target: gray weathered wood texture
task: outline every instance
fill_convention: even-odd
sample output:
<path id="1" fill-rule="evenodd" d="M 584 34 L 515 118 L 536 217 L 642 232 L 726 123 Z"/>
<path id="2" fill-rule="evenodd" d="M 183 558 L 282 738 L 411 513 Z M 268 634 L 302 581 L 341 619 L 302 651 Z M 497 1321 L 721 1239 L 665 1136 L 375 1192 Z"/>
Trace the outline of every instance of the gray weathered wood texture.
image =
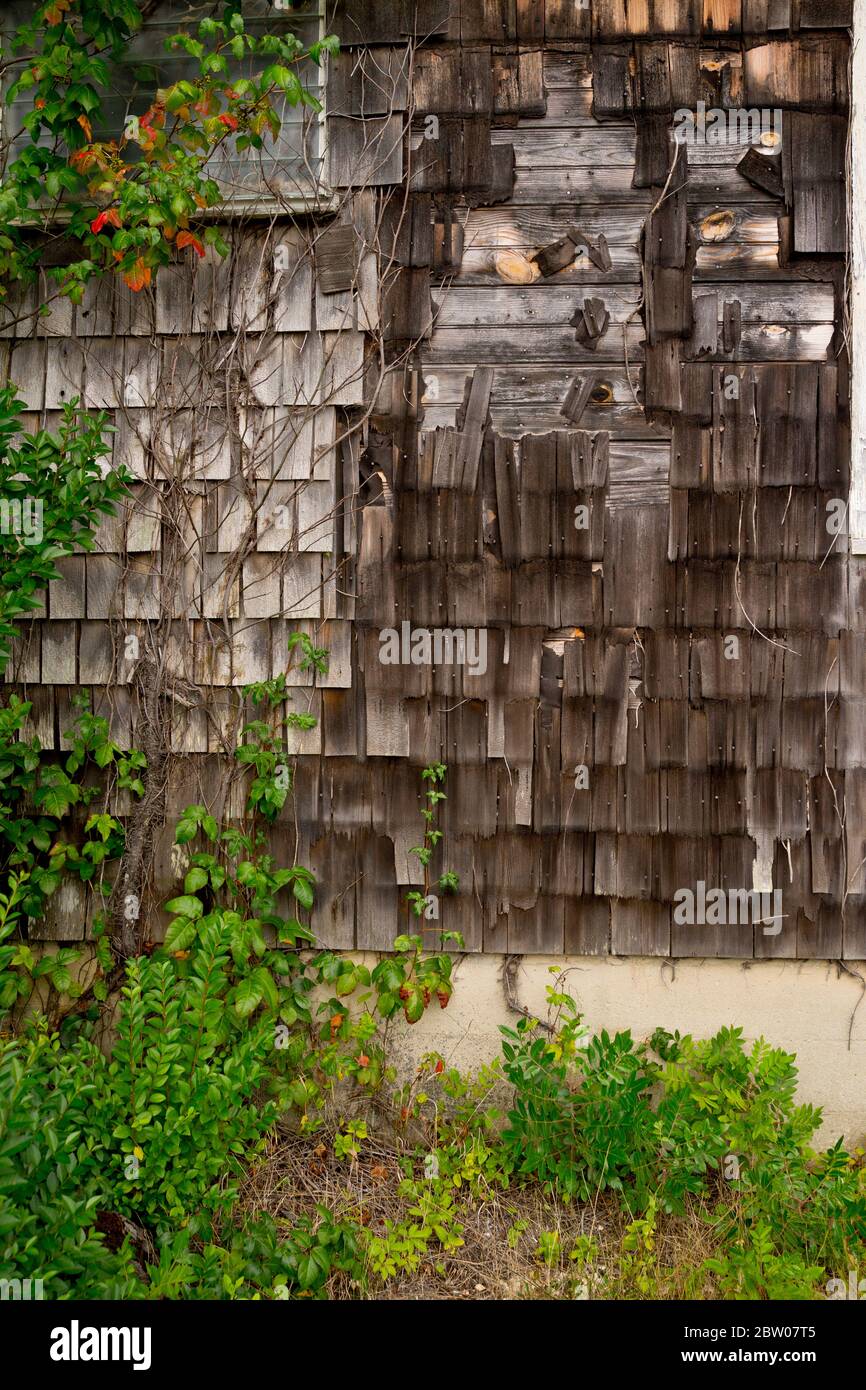
<path id="1" fill-rule="evenodd" d="M 288 746 L 298 756 L 293 806 L 277 829 L 320 879 L 313 928 L 331 946 L 386 949 L 407 920 L 405 890 L 419 875 L 407 851 L 420 833 L 420 769 L 433 758 L 449 764 L 441 866 L 460 872 L 460 892 L 441 903 L 441 925 L 462 929 L 469 950 L 593 954 L 863 957 L 866 949 L 866 569 L 827 524 L 848 489 L 848 364 L 840 329 L 844 272 L 849 3 L 805 0 L 538 0 L 354 0 L 337 15 L 345 50 L 331 66 L 325 141 L 332 185 L 355 192 L 336 222 L 233 226 L 230 263 L 211 259 L 164 275 L 154 296 L 102 295 L 77 311 L 0 327 L 0 345 L 35 422 L 75 395 L 116 415 L 115 454 L 140 480 L 126 514 L 101 528 L 96 552 L 66 559 L 6 678 L 32 698 L 40 738 L 55 747 L 72 687 L 87 683 L 121 734 L 136 736 L 119 638 L 154 623 L 161 584 L 171 587 L 178 671 L 209 711 L 174 705 L 169 822 L 188 800 L 214 800 L 232 689 L 284 670 L 286 632 L 302 627 L 332 652 L 328 676 L 290 675 L 293 690 L 320 725 Z M 380 632 L 404 624 L 485 631 L 486 667 L 381 664 Z M 781 889 L 784 929 L 676 922 L 674 895 L 701 882 L 724 890 Z M 719 142 L 686 144 L 670 178 L 675 114 L 701 101 L 733 116 Z M 734 117 L 749 106 L 784 112 L 778 173 L 754 167 L 763 155 Z M 248 389 L 241 420 L 227 421 L 224 344 L 239 334 Z M 557 270 L 533 257 L 574 230 L 588 240 Z M 574 326 L 588 300 L 610 319 L 596 339 Z M 88 919 L 64 903 L 56 936 L 83 935 Z M 369 366 L 379 353 L 392 369 L 371 398 Z M 168 480 L 181 466 L 185 501 L 179 517 Z M 159 422 L 166 391 L 176 409 L 170 434 Z M 157 864 L 157 888 L 171 888 L 167 850 Z"/>

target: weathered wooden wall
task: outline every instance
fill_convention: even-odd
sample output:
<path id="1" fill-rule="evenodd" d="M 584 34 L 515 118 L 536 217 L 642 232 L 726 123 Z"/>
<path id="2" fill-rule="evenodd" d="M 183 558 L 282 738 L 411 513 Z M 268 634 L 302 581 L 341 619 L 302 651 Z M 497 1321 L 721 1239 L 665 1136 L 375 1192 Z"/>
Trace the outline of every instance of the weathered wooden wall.
<path id="1" fill-rule="evenodd" d="M 300 253 L 321 223 L 236 228 L 231 263 L 166 274 L 148 301 L 103 288 L 83 307 L 6 336 L 12 377 L 25 385 L 34 420 L 75 393 L 118 412 L 115 449 L 139 478 L 128 517 L 102 527 L 99 554 L 68 559 L 8 678 L 34 698 L 39 736 L 53 747 L 77 683 L 112 713 L 119 742 L 136 738 L 136 714 L 116 640 L 171 611 L 172 761 L 165 836 L 156 849 L 155 893 L 171 884 L 171 821 L 185 802 L 217 798 L 234 689 L 285 669 L 284 633 L 302 625 L 332 651 L 330 673 L 296 692 L 320 723 L 288 747 L 298 758 L 293 806 L 274 832 L 274 851 L 311 863 L 321 883 L 312 925 L 333 946 L 386 949 L 406 921 L 405 894 L 418 880 L 419 770 L 433 758 L 449 764 L 442 866 L 460 873 L 461 891 L 442 905 L 442 925 L 461 929 L 469 950 L 600 954 L 840 957 L 866 956 L 866 631 L 863 565 L 827 527 L 828 505 L 848 492 L 848 365 L 844 342 L 845 187 L 850 5 L 832 0 L 453 0 L 369 1 L 337 15 L 345 50 L 330 68 L 327 133 L 331 185 L 351 192 L 337 219 L 356 236 L 317 243 L 315 268 Z M 672 895 L 701 881 L 715 888 L 782 888 L 784 928 L 675 925 Z M 380 663 L 380 631 L 401 624 L 486 630 L 487 671 Z M 671 146 L 674 112 L 706 107 L 782 109 L 781 147 L 749 165 L 747 141 Z M 561 240 L 572 227 L 586 239 L 533 283 L 506 283 L 501 269 Z M 277 504 L 293 512 L 288 543 L 266 519 Z M 80 936 L 82 913 L 70 903 L 55 933 Z M 226 391 L 228 345 L 247 394 Z M 290 269 L 274 272 L 274 245 L 285 240 Z M 160 460 L 188 458 L 181 483 Z M 339 275 L 350 245 L 355 256 L 349 289 Z M 574 528 L 575 506 L 589 508 L 589 528 Z"/>

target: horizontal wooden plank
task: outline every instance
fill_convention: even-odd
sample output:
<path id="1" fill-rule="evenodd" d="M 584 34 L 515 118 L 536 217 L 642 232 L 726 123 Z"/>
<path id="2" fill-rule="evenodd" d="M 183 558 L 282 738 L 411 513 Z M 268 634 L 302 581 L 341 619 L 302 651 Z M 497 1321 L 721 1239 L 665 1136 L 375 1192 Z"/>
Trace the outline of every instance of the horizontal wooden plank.
<path id="1" fill-rule="evenodd" d="M 611 247 L 618 245 L 634 246 L 637 242 L 643 220 L 651 209 L 650 195 L 642 190 L 634 190 L 634 201 L 628 206 L 607 211 L 597 208 L 575 209 L 573 202 L 551 203 L 542 207 L 534 204 L 521 205 L 516 199 L 505 206 L 471 209 L 464 230 L 464 246 L 496 248 L 507 247 L 530 248 L 545 245 L 560 238 L 570 225 L 577 225 L 593 240 L 603 233 Z"/>
<path id="2" fill-rule="evenodd" d="M 501 435 L 517 439 L 527 434 L 540 434 L 559 429 L 570 428 L 569 423 L 560 412 L 560 402 L 554 401 L 540 404 L 492 404 L 490 410 L 492 426 Z M 616 431 L 620 440 L 664 440 L 670 432 L 648 423 L 638 405 L 621 402 L 601 410 L 587 407 L 581 416 L 579 428 L 593 431 L 604 429 Z M 423 423 L 425 430 L 454 425 L 457 406 L 437 404 L 425 407 Z"/>
<path id="3" fill-rule="evenodd" d="M 667 504 L 669 499 L 670 445 L 664 442 L 634 442 L 618 439 L 611 440 L 609 458 L 608 506 L 612 511 L 627 506 L 661 503 Z"/>
<path id="4" fill-rule="evenodd" d="M 694 275 L 696 281 L 776 280 L 799 281 L 802 273 L 795 264 L 779 267 L 779 242 L 740 241 L 732 239 L 718 243 L 708 243 L 697 247 Z M 558 285 L 633 284 L 641 280 L 641 264 L 637 244 L 608 243 L 612 267 L 606 272 L 599 271 L 583 250 L 571 265 L 559 272 L 549 281 Z M 458 272 L 448 276 L 449 283 L 460 285 L 498 285 L 504 283 L 494 267 L 495 249 L 478 245 L 465 250 Z M 828 280 L 832 272 L 828 267 Z"/>
<path id="5" fill-rule="evenodd" d="M 432 298 L 437 310 L 435 329 L 490 325 L 530 326 L 536 324 L 569 324 L 582 301 L 580 293 L 557 284 L 537 283 L 529 286 L 505 285 L 434 288 Z M 834 307 L 833 287 L 823 283 L 802 282 L 793 284 L 718 286 L 719 318 L 721 323 L 725 299 L 740 301 L 743 323 L 807 324 L 832 322 Z M 633 286 L 604 285 L 598 288 L 598 297 L 610 315 L 612 326 L 623 323 L 634 311 L 641 298 Z"/>
<path id="6" fill-rule="evenodd" d="M 580 294 L 570 289 L 548 284 L 539 283 L 531 286 L 499 285 L 484 287 L 462 287 L 434 288 L 431 295 L 436 312 L 434 321 L 435 329 L 486 324 L 520 326 L 538 324 L 569 324 L 582 301 Z M 613 325 L 621 323 L 633 312 L 641 299 L 634 287 L 604 286 L 599 293 Z"/>
<path id="7" fill-rule="evenodd" d="M 742 334 L 735 350 L 727 355 L 720 351 L 716 357 L 702 360 L 759 361 L 825 361 L 834 333 L 834 325 L 832 321 L 810 325 L 786 325 L 772 322 L 764 323 L 759 322 L 743 323 Z"/>
<path id="8" fill-rule="evenodd" d="M 722 243 L 702 245 L 697 248 L 694 272 L 695 282 L 746 279 L 797 280 L 800 273 L 796 267 L 780 268 L 778 243 L 748 243 L 731 241 Z"/>
<path id="9" fill-rule="evenodd" d="M 603 273 L 593 264 L 585 250 L 580 252 L 571 266 L 557 273 L 555 277 L 555 284 L 573 284 L 638 283 L 641 277 L 641 261 L 636 244 L 629 246 L 617 243 L 609 247 L 612 269 Z M 492 262 L 496 252 L 493 248 L 477 246 L 465 249 L 457 275 L 448 275 L 449 283 L 464 285 L 502 285 L 503 281 L 494 268 Z"/>
<path id="10" fill-rule="evenodd" d="M 554 370 L 539 367 L 499 366 L 493 372 L 491 402 L 502 405 L 536 405 L 563 400 L 576 374 L 570 367 L 564 365 Z M 460 404 L 464 398 L 464 389 L 470 375 L 464 366 L 440 366 L 434 373 L 424 368 L 422 401 L 425 406 Z M 598 377 L 610 390 L 611 404 L 633 401 L 624 370 L 618 368 L 601 373 L 582 368 L 577 375 L 581 380 L 585 377 Z"/>
<path id="11" fill-rule="evenodd" d="M 632 186 L 633 168 L 550 166 L 534 164 L 515 168 L 513 197 L 516 202 L 560 203 L 569 202 L 586 203 L 627 202 L 632 205 L 636 194 Z M 733 164 L 728 167 L 720 166 L 690 169 L 687 187 L 688 201 L 734 203 L 778 203 L 770 194 L 763 194 L 740 175 Z M 573 209 L 574 220 L 579 220 L 579 209 Z"/>
<path id="12" fill-rule="evenodd" d="M 565 88 L 559 88 L 547 91 L 547 107 L 546 124 L 555 125 L 559 124 L 577 126 L 583 125 L 598 128 L 599 123 L 592 113 L 592 87 L 573 86 Z"/>
<path id="13" fill-rule="evenodd" d="M 595 353 L 577 343 L 573 328 L 563 325 L 525 326 L 516 338 L 514 328 L 507 326 L 480 325 L 469 327 L 436 329 L 424 353 L 424 365 L 469 363 L 488 364 L 514 364 L 516 359 L 525 363 L 621 364 L 623 360 L 623 333 L 621 327 L 609 329 Z M 736 349 L 730 354 L 719 353 L 711 360 L 732 361 L 824 361 L 833 335 L 833 324 L 829 322 L 813 325 L 793 325 L 745 323 Z M 627 330 L 629 360 L 632 365 L 643 358 L 644 327 L 634 322 Z"/>
<path id="14" fill-rule="evenodd" d="M 778 244 L 779 237 L 778 224 L 779 204 L 769 206 L 759 203 L 753 205 L 739 203 L 732 211 L 734 219 L 730 234 L 723 244 L 727 245 L 733 242 Z M 701 203 L 688 196 L 688 214 L 690 223 L 696 228 L 699 240 L 701 240 L 700 226 L 706 218 L 726 209 L 719 201 Z"/>
<path id="15" fill-rule="evenodd" d="M 635 128 L 631 122 L 627 125 L 583 127 L 554 127 L 546 121 L 533 129 L 493 130 L 491 139 L 494 144 L 513 143 L 516 169 L 569 167 L 578 168 L 619 167 L 633 171 L 635 156 Z"/>
<path id="16" fill-rule="evenodd" d="M 543 74 L 545 87 L 550 90 L 569 90 L 576 86 L 581 86 L 591 91 L 592 81 L 591 59 L 589 45 L 582 45 L 568 51 L 545 49 L 543 61 Z"/>
<path id="17" fill-rule="evenodd" d="M 597 351 L 593 352 L 577 342 L 574 328 L 526 325 L 516 337 L 513 327 L 497 325 L 435 329 L 423 354 L 423 365 L 469 363 L 488 364 L 492 363 L 543 362 L 586 364 L 621 363 L 623 359 L 623 333 L 621 328 L 611 329 L 603 337 Z M 642 357 L 642 343 L 645 331 L 640 323 L 632 323 L 627 330 L 629 357 L 632 362 Z"/>
<path id="18" fill-rule="evenodd" d="M 531 167 L 608 167 L 615 166 L 633 169 L 636 150 L 636 136 L 634 122 L 602 125 L 596 121 L 593 126 L 556 124 L 547 119 L 528 127 L 521 126 L 515 130 L 493 130 L 492 144 L 513 144 L 516 168 Z M 736 128 L 725 130 L 718 142 L 698 141 L 687 145 L 689 171 L 696 169 L 736 167 L 748 147 L 754 143 L 743 123 L 738 123 Z M 750 185 L 739 175 L 746 190 Z"/>
<path id="19" fill-rule="evenodd" d="M 650 193 L 635 189 L 628 205 L 604 209 L 597 206 L 575 209 L 573 202 L 546 205 L 511 203 L 502 207 L 471 209 L 464 228 L 464 243 L 467 248 L 490 248 L 513 247 L 530 250 L 559 239 L 570 225 L 577 225 L 594 241 L 603 233 L 615 258 L 618 248 L 633 248 L 637 245 L 643 221 L 651 207 Z M 738 203 L 733 210 L 733 225 L 724 245 L 734 242 L 778 245 L 778 208 L 776 204 Z M 710 215 L 725 210 L 725 204 L 716 200 L 705 202 L 689 199 L 688 216 L 700 240 L 700 224 Z"/>
<path id="20" fill-rule="evenodd" d="M 666 432 L 646 421 L 642 407 L 635 398 L 622 367 L 606 371 L 583 368 L 576 372 L 571 368 L 521 367 L 502 366 L 494 369 L 491 399 L 491 410 L 494 426 L 499 432 L 511 435 L 565 428 L 568 421 L 559 413 L 572 381 L 588 379 L 606 387 L 611 399 L 600 405 L 590 399 L 581 417 L 579 428 L 592 431 L 604 429 L 626 438 L 667 438 Z M 461 404 L 468 375 L 466 367 L 456 366 L 423 371 L 424 429 L 453 424 L 456 408 Z M 636 369 L 631 375 L 637 389 L 639 373 Z"/>

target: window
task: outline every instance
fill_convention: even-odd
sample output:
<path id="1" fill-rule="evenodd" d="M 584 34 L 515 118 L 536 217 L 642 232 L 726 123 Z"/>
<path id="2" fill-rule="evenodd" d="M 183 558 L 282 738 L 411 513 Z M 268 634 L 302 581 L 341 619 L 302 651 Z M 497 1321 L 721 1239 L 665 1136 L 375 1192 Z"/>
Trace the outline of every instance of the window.
<path id="1" fill-rule="evenodd" d="M 238 154 L 231 141 L 224 142 L 207 171 L 220 184 L 227 202 L 235 206 L 278 205 L 291 208 L 321 195 L 322 114 L 307 106 L 293 106 L 284 97 L 274 103 L 282 125 L 278 139 L 267 139 L 262 150 L 247 149 Z M 94 139 L 117 138 L 129 119 L 144 114 L 157 88 L 197 76 L 197 62 L 186 53 L 166 50 L 165 39 L 183 30 L 194 35 L 200 19 L 222 15 L 223 0 L 159 0 L 146 6 L 144 24 L 117 61 L 111 63 L 111 87 L 103 96 L 102 120 L 94 124 Z M 255 35 L 291 30 L 307 48 L 324 33 L 321 5 L 315 2 L 289 9 L 289 0 L 242 0 L 241 6 L 248 32 Z M 13 158 L 22 134 L 22 121 L 29 108 L 28 93 L 6 106 L 3 118 L 7 158 Z M 2 27 L 4 41 L 32 16 L 37 0 L 13 0 L 4 5 Z M 305 88 L 322 100 L 324 95 L 324 69 L 309 62 L 297 72 Z M 227 82 L 259 69 L 268 59 L 252 55 L 230 65 Z"/>

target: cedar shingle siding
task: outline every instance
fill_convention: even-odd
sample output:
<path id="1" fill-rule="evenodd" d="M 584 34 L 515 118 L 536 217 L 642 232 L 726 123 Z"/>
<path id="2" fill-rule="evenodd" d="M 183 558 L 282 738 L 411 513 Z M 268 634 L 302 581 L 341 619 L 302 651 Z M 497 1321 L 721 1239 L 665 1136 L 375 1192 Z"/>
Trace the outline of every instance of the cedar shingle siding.
<path id="1" fill-rule="evenodd" d="M 127 513 L 101 527 L 99 553 L 67 560 L 6 679 L 27 688 L 40 738 L 52 748 L 78 682 L 112 718 L 118 742 L 142 741 L 135 674 L 123 665 L 124 636 L 160 623 L 172 728 L 165 833 L 155 847 L 154 898 L 171 890 L 171 826 L 187 801 L 221 801 L 238 687 L 285 669 L 285 633 L 301 626 L 331 651 L 330 672 L 294 692 L 320 723 L 288 745 L 298 756 L 294 796 L 272 835 L 275 856 L 310 864 L 320 881 L 312 927 L 331 946 L 385 949 L 405 926 L 407 886 L 418 880 L 419 772 L 433 758 L 448 763 L 443 866 L 460 873 L 461 891 L 442 906 L 441 925 L 462 930 L 469 951 L 864 958 L 866 825 L 866 569 L 827 522 L 849 490 L 848 361 L 843 333 L 850 2 L 827 0 L 449 0 L 354 0 L 332 21 L 345 47 L 329 67 L 325 169 L 341 206 L 335 220 L 273 218 L 231 226 L 232 258 L 163 273 L 150 297 L 103 283 L 81 306 L 6 332 L 2 345 L 35 419 L 77 394 L 115 414 L 114 452 L 137 476 Z M 674 924 L 674 892 L 701 882 L 721 889 L 781 888 L 784 928 Z M 485 630 L 485 666 L 382 664 L 379 632 L 402 626 Z M 704 102 L 721 141 L 671 144 L 671 129 Z M 734 113 L 751 108 L 782 119 L 757 148 Z M 52 930 L 65 939 L 83 934 L 82 904 L 65 902 Z"/>

